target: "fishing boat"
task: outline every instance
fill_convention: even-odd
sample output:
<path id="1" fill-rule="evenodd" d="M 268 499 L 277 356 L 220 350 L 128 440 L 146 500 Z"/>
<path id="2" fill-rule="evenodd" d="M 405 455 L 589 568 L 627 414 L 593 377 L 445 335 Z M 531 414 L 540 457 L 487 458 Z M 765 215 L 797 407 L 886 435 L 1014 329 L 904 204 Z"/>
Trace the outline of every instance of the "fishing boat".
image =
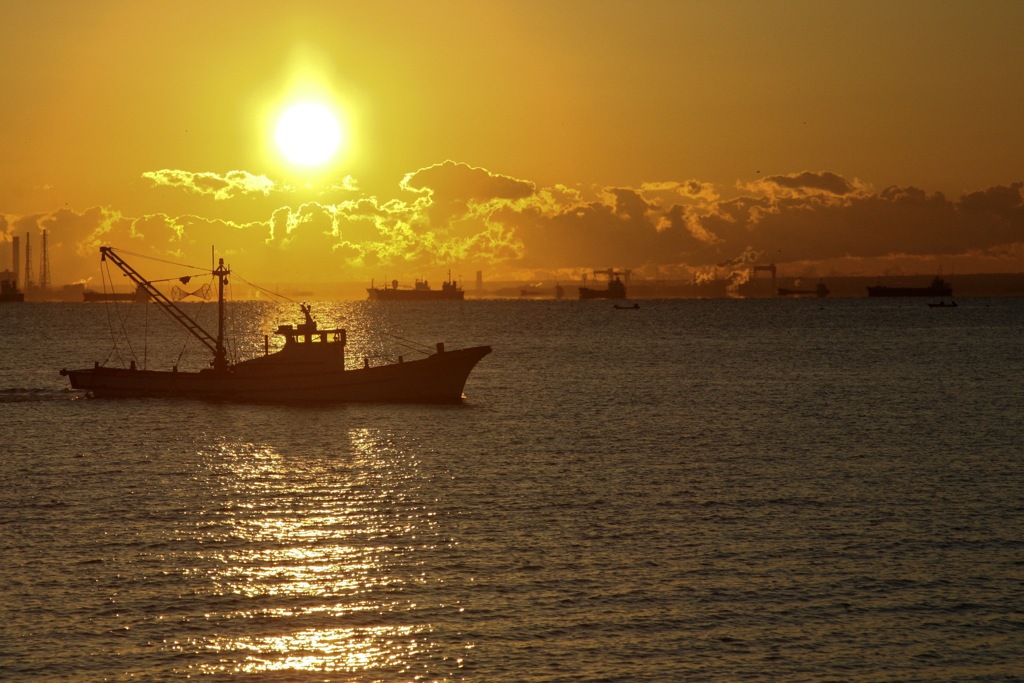
<path id="1" fill-rule="evenodd" d="M 366 358 L 361 368 L 348 369 L 345 365 L 346 333 L 344 329 L 320 329 L 307 304 L 299 305 L 305 321 L 297 325 L 280 325 L 275 333 L 284 337 L 284 346 L 278 351 L 270 353 L 268 337 L 264 336 L 264 354 L 241 362 L 229 363 L 224 342 L 224 289 L 229 273 L 222 259 L 210 273 L 218 283 L 218 328 L 216 337 L 207 331 L 109 247 L 101 247 L 101 258 L 112 262 L 155 302 L 163 308 L 205 346 L 212 356 L 210 367 L 195 371 L 137 369 L 133 360 L 129 368 L 103 366 L 96 362 L 92 368 L 74 370 L 62 369 L 60 374 L 69 378 L 72 388 L 85 391 L 98 398 L 135 397 L 184 398 L 248 402 L 300 403 L 315 402 L 460 402 L 468 376 L 477 363 L 492 350 L 489 345 L 447 351 L 442 343 L 437 343 L 435 352 L 422 359 L 372 366 Z"/>
<path id="2" fill-rule="evenodd" d="M 940 276 L 936 276 L 928 287 L 898 287 L 877 285 L 867 287 L 869 297 L 908 297 L 912 296 L 925 297 L 952 297 L 952 286 Z"/>
<path id="3" fill-rule="evenodd" d="M 390 288 L 386 285 L 382 288 L 377 288 L 371 281 L 371 287 L 367 289 L 370 300 L 380 300 L 425 301 L 448 300 L 464 300 L 464 290 L 452 281 L 449 272 L 449 279 L 443 282 L 440 290 L 432 289 L 426 280 L 417 279 L 413 287 L 400 287 L 398 280 L 392 280 Z"/>

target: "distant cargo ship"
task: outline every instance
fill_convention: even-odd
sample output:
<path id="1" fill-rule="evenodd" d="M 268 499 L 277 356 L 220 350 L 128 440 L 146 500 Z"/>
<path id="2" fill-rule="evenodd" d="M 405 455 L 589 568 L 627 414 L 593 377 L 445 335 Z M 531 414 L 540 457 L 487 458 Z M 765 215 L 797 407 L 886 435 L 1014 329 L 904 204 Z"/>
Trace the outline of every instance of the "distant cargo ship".
<path id="1" fill-rule="evenodd" d="M 936 276 L 930 285 L 925 287 L 894 287 L 878 285 L 867 287 L 869 297 L 952 297 L 952 286 L 941 277 Z"/>
<path id="2" fill-rule="evenodd" d="M 441 290 L 435 290 L 430 287 L 427 281 L 417 279 L 413 288 L 400 288 L 398 281 L 394 279 L 389 287 L 378 288 L 372 285 L 367 290 L 370 300 L 432 301 L 439 300 L 464 300 L 464 290 L 449 278 L 442 284 Z"/>
<path id="3" fill-rule="evenodd" d="M 820 282 L 814 290 L 810 290 L 783 288 L 778 288 L 778 292 L 779 296 L 816 296 L 820 298 L 824 298 L 828 296 L 830 292 L 824 282 Z"/>

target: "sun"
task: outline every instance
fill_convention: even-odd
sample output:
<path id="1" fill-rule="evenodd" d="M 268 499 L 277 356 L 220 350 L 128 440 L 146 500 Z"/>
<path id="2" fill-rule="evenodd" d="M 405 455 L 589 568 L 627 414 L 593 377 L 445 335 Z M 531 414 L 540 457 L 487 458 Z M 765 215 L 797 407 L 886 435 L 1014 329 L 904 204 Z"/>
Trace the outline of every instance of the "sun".
<path id="1" fill-rule="evenodd" d="M 275 139 L 279 150 L 290 163 L 300 166 L 309 167 L 322 165 L 329 161 L 336 155 L 343 141 L 343 133 L 341 125 L 331 108 L 319 102 L 301 102 L 288 107 L 279 118 L 275 130 Z"/>

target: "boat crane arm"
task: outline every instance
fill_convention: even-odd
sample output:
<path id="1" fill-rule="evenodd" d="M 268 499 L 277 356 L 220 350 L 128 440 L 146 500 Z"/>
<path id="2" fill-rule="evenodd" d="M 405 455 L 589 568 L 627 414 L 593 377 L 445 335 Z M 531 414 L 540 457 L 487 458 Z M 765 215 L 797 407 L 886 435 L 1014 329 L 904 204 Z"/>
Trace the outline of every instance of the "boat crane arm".
<path id="1" fill-rule="evenodd" d="M 150 298 L 161 306 L 214 354 L 214 369 L 225 369 L 227 366 L 222 334 L 219 338 L 213 337 L 165 295 L 156 288 L 130 265 L 117 255 L 111 247 L 100 246 L 101 260 L 109 260 L 125 273 L 128 278 L 145 291 Z M 223 286 L 229 271 L 224 268 L 221 260 L 221 265 L 212 273 L 220 279 L 220 296 L 223 297 Z"/>

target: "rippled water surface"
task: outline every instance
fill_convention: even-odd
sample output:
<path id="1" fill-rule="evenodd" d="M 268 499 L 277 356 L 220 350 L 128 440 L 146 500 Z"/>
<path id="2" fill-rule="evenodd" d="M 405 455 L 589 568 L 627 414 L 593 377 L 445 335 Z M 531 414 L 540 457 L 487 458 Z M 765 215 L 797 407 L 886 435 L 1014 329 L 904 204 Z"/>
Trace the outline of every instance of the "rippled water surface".
<path id="1" fill-rule="evenodd" d="M 91 400 L 67 390 L 58 369 L 135 356 L 149 368 L 199 367 L 204 361 L 151 305 L 131 311 L 132 347 L 110 341 L 122 322 L 102 304 L 29 304 L 0 307 L 0 680 L 167 680 L 229 674 L 242 680 L 293 681 L 1004 681 L 1024 676 L 1024 299 L 963 299 L 957 309 L 930 309 L 918 300 L 866 301 L 653 301 L 623 312 L 604 302 L 493 301 L 399 305 L 371 301 L 318 305 L 320 322 L 349 328 L 350 364 L 417 354 L 405 341 L 494 347 L 470 377 L 461 406 L 359 405 L 300 407 L 147 400 Z M 231 329 L 245 336 L 240 355 L 262 348 L 262 334 L 298 312 L 241 302 L 231 305 Z"/>

